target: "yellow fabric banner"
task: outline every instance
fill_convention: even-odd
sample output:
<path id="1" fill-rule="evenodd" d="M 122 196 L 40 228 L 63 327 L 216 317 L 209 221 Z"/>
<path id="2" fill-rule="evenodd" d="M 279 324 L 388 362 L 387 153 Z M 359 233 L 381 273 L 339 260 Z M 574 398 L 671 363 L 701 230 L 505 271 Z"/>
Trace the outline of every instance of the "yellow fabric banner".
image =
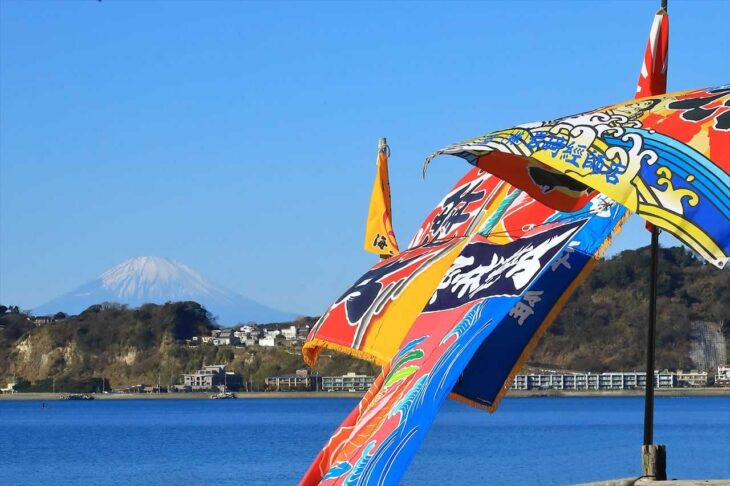
<path id="1" fill-rule="evenodd" d="M 391 211 L 390 189 L 388 171 L 389 148 L 384 137 L 379 142 L 378 154 L 376 165 L 376 175 L 372 191 L 366 226 L 366 231 L 364 245 L 365 250 L 379 255 L 384 259 L 400 253 L 392 226 Z"/>

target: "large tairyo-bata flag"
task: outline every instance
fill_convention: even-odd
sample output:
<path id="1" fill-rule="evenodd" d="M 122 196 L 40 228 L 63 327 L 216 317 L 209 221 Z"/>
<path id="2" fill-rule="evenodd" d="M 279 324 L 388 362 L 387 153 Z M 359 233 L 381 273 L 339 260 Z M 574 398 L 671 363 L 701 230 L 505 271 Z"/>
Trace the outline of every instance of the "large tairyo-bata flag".
<path id="1" fill-rule="evenodd" d="M 582 210 L 571 214 L 554 210 L 490 174 L 476 169 L 469 172 L 431 213 L 405 252 L 373 268 L 341 296 L 313 330 L 308 345 L 319 335 L 318 344 L 305 349 L 315 351 L 336 336 L 340 346 L 354 354 L 358 334 L 381 336 L 386 321 L 391 338 L 398 336 L 398 345 L 376 339 L 363 340 L 371 344 L 357 349 L 358 355 L 372 359 L 374 353 L 391 356 L 383 365 L 383 372 L 360 404 L 341 425 L 309 469 L 301 484 L 394 484 L 398 482 L 446 396 L 493 411 L 527 355 L 581 277 L 586 274 L 627 212 L 608 199 L 597 195 Z M 392 313 L 393 298 L 407 292 L 419 276 L 434 272 L 439 276 L 423 299 L 424 284 L 409 293 L 421 305 L 412 322 L 396 320 L 404 313 Z M 372 314 L 366 322 L 361 317 Z"/>
<path id="2" fill-rule="evenodd" d="M 435 154 L 455 155 L 526 190 L 534 197 L 553 207 L 567 206 L 574 210 L 599 191 L 654 225 L 672 234 L 715 266 L 723 268 L 730 254 L 730 87 L 726 85 L 637 99 L 550 121 L 525 124 L 448 146 Z M 578 195 L 566 198 L 561 192 L 551 190 L 555 180 Z M 535 177 L 535 171 L 541 171 L 540 179 Z"/>

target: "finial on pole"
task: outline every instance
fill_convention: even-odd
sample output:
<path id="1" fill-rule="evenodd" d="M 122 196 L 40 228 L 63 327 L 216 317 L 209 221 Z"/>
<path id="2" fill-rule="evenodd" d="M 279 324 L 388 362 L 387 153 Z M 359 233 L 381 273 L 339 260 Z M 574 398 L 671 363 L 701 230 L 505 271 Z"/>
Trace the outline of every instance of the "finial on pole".
<path id="1" fill-rule="evenodd" d="M 378 151 L 384 151 L 387 157 L 391 156 L 390 155 L 390 149 L 388 145 L 387 146 L 387 141 L 385 137 L 381 137 L 380 139 L 379 137 L 378 147 Z"/>

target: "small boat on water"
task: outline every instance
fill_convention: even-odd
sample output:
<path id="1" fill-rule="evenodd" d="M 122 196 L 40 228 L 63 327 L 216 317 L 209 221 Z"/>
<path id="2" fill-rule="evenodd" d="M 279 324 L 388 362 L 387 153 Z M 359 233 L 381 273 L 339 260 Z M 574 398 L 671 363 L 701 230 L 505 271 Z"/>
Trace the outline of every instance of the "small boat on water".
<path id="1" fill-rule="evenodd" d="M 62 397 L 63 400 L 94 400 L 94 397 L 87 394 L 70 394 Z"/>
<path id="2" fill-rule="evenodd" d="M 224 374 L 224 382 L 222 390 L 218 393 L 210 396 L 210 399 L 235 399 L 237 398 L 234 393 L 230 392 L 227 391 L 227 376 L 228 375 Z"/>

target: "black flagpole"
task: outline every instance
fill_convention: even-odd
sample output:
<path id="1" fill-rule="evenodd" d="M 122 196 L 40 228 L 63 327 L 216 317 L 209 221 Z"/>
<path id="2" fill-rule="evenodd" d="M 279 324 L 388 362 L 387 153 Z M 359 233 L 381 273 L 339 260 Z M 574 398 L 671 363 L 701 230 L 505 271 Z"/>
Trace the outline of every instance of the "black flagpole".
<path id="1" fill-rule="evenodd" d="M 662 481 L 666 479 L 666 446 L 653 444 L 654 406 L 654 382 L 656 315 L 659 246 L 658 241 L 659 229 L 652 225 L 651 230 L 651 262 L 649 306 L 649 321 L 647 341 L 647 359 L 645 393 L 644 430 L 642 453 L 642 476 Z"/>
<path id="2" fill-rule="evenodd" d="M 657 227 L 652 225 L 651 230 L 651 258 L 649 308 L 649 321 L 647 342 L 646 367 L 645 405 L 644 418 L 644 427 L 643 446 L 649 446 L 653 444 L 654 395 L 655 340 L 656 324 L 657 280 L 658 276 L 658 239 L 659 231 Z"/>
<path id="3" fill-rule="evenodd" d="M 649 297 L 649 323 L 647 337 L 645 401 L 642 458 L 642 465 L 643 475 L 652 477 L 657 480 L 666 480 L 666 450 L 664 445 L 653 445 L 654 413 L 654 388 L 655 354 L 656 315 L 659 243 L 659 229 L 651 224 L 651 261 Z M 661 10 L 667 11 L 667 0 L 661 0 Z"/>

